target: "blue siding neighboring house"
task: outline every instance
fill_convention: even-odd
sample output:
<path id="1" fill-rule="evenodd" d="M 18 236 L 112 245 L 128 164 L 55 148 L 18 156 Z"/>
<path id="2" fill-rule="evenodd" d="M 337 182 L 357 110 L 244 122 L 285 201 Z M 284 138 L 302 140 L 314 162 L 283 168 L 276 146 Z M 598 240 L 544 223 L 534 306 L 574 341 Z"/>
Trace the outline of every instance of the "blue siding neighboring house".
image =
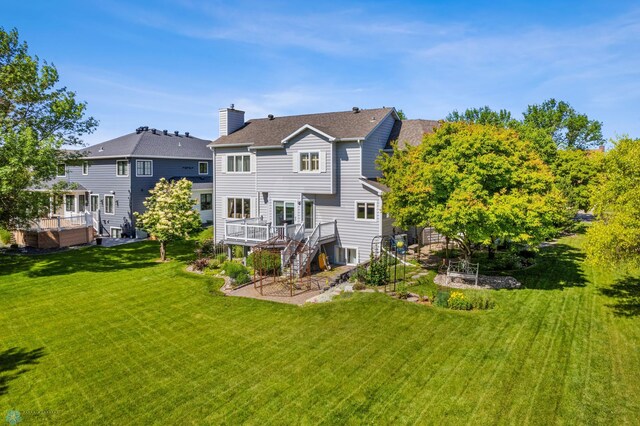
<path id="1" fill-rule="evenodd" d="M 212 154 L 207 145 L 210 141 L 197 138 L 186 133 L 170 132 L 140 126 L 135 132 L 101 143 L 80 150 L 82 157 L 79 163 L 60 165 L 57 180 L 76 184 L 77 189 L 68 192 L 56 213 L 60 215 L 70 216 L 82 212 L 91 212 L 99 225 L 97 231 L 102 236 L 132 237 L 136 235 L 135 221 L 133 212 L 144 212 L 143 201 L 160 178 L 174 179 L 187 178 L 193 182 L 193 197 L 196 201 L 196 208 L 200 213 L 203 222 L 211 222 L 213 218 L 212 194 L 213 186 Z"/>

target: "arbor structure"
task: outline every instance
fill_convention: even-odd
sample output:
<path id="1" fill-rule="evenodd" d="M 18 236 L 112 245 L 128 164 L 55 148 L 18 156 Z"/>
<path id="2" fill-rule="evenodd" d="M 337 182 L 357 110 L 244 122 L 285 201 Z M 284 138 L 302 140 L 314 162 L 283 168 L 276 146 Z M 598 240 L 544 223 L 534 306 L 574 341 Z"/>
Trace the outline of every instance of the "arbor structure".
<path id="1" fill-rule="evenodd" d="M 192 183 L 186 179 L 171 181 L 161 178 L 156 185 L 150 192 L 150 196 L 143 203 L 146 209 L 144 213 L 135 212 L 136 226 L 157 239 L 160 243 L 160 254 L 162 262 L 166 260 L 166 246 L 168 242 L 179 239 L 186 239 L 190 233 L 200 228 L 201 224 L 199 213 L 193 209 L 196 202 L 191 196 Z"/>
<path id="2" fill-rule="evenodd" d="M 75 93 L 64 87 L 57 87 L 59 76 L 54 65 L 39 61 L 39 57 L 29 55 L 27 42 L 20 42 L 17 30 L 6 31 L 0 27 L 0 227 L 12 229 L 44 214 L 49 206 L 50 194 L 31 190 L 44 185 L 56 176 L 58 164 L 73 158 L 74 154 L 61 148 L 81 144 L 80 135 L 93 132 L 98 122 L 92 117 L 85 117 L 86 103 L 78 101 Z"/>
<path id="3" fill-rule="evenodd" d="M 598 220 L 587 230 L 587 239 L 586 250 L 588 259 L 594 263 L 607 265 L 629 261 L 640 263 L 640 139 L 632 139 L 625 137 L 615 142 L 615 148 L 605 155 L 603 172 L 599 177 L 593 193 L 594 209 Z"/>
<path id="4" fill-rule="evenodd" d="M 476 244 L 492 247 L 498 240 L 534 244 L 556 233 L 555 225 L 563 216 L 564 199 L 554 183 L 554 177 L 549 168 L 539 157 L 528 140 L 522 138 L 516 131 L 489 125 L 460 122 L 445 123 L 432 134 L 426 134 L 421 144 L 400 150 L 396 148 L 392 155 L 385 154 L 377 162 L 383 174 L 381 181 L 391 189 L 384 197 L 383 207 L 396 221 L 396 225 L 403 228 L 410 226 L 432 226 L 441 234 L 458 243 L 468 257 Z"/>

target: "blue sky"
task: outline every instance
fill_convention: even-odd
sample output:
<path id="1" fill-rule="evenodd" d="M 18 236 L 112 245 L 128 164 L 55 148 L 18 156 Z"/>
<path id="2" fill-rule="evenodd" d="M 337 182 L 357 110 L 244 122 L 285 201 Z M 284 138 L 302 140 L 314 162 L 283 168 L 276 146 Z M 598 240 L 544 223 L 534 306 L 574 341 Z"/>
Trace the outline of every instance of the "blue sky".
<path id="1" fill-rule="evenodd" d="M 207 139 L 218 136 L 217 110 L 232 103 L 247 112 L 247 118 L 329 111 L 390 106 L 403 109 L 409 118 L 441 119 L 451 110 L 484 105 L 509 109 L 518 116 L 528 105 L 552 97 L 568 101 L 579 111 L 603 122 L 606 138 L 622 134 L 640 137 L 640 3 L 629 1 L 532 2 L 464 1 L 315 2 L 166 0 L 162 1 L 11 1 L 3 3 L 0 26 L 18 29 L 32 52 L 58 66 L 62 83 L 88 102 L 89 113 L 101 122 L 97 131 L 84 139 L 91 144 L 127 133 L 142 125 L 190 133 Z"/>

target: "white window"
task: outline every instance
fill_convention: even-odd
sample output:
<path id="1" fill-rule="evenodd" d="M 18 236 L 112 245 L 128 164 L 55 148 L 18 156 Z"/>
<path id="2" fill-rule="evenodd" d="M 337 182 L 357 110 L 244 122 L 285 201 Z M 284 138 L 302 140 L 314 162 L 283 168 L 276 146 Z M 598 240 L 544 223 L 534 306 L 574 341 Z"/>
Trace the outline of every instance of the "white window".
<path id="1" fill-rule="evenodd" d="M 212 194 L 206 193 L 200 195 L 200 210 L 212 210 Z"/>
<path id="2" fill-rule="evenodd" d="M 82 175 L 88 175 L 89 173 L 89 163 L 88 161 L 84 161 L 82 164 Z"/>
<path id="3" fill-rule="evenodd" d="M 251 212 L 251 202 L 250 198 L 227 198 L 227 218 L 250 218 Z"/>
<path id="4" fill-rule="evenodd" d="M 153 164 L 152 160 L 136 160 L 136 176 L 140 177 L 141 176 L 153 176 Z"/>
<path id="5" fill-rule="evenodd" d="M 375 216 L 376 204 L 375 202 L 356 202 L 356 217 L 355 215 L 356 220 L 375 220 Z"/>
<path id="6" fill-rule="evenodd" d="M 114 207 L 114 196 L 112 195 L 105 195 L 104 198 L 104 208 L 105 214 L 115 214 Z"/>
<path id="7" fill-rule="evenodd" d="M 358 265 L 358 252 L 357 248 L 339 247 L 338 245 L 335 249 L 336 259 L 336 263 L 341 264 L 354 265 Z"/>
<path id="8" fill-rule="evenodd" d="M 65 177 L 66 175 L 66 164 L 62 163 L 57 165 L 57 176 L 60 177 Z"/>
<path id="9" fill-rule="evenodd" d="M 117 160 L 116 163 L 117 172 L 117 176 L 128 176 L 128 161 L 126 160 Z"/>
<path id="10" fill-rule="evenodd" d="M 227 172 L 234 173 L 247 173 L 251 172 L 251 156 L 247 154 L 248 155 L 231 155 L 227 156 Z"/>
<path id="11" fill-rule="evenodd" d="M 200 175 L 206 175 L 209 173 L 208 168 L 208 162 L 199 162 L 198 165 L 198 170 Z"/>
<path id="12" fill-rule="evenodd" d="M 99 195 L 95 194 L 91 194 L 90 197 L 90 211 L 94 212 L 98 211 L 99 207 Z"/>
<path id="13" fill-rule="evenodd" d="M 86 210 L 87 205 L 86 200 L 86 195 L 84 194 L 79 194 L 78 197 L 78 211 L 81 212 L 85 212 Z"/>
<path id="14" fill-rule="evenodd" d="M 122 234 L 122 229 L 119 227 L 110 227 L 110 234 L 111 238 L 121 238 Z"/>
<path id="15" fill-rule="evenodd" d="M 76 212 L 75 199 L 75 195 L 65 195 L 65 212 Z"/>
<path id="16" fill-rule="evenodd" d="M 300 165 L 299 170 L 302 172 L 320 172 L 320 152 L 300 152 Z"/>

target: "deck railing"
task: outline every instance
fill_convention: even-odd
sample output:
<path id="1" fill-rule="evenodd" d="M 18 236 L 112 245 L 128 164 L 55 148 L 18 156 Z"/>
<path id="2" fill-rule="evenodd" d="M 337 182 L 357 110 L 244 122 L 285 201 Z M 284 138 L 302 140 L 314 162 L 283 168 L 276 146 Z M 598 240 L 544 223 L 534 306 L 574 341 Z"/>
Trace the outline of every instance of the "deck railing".
<path id="1" fill-rule="evenodd" d="M 85 227 L 93 226 L 93 219 L 90 213 L 84 213 L 78 215 L 63 217 L 59 216 L 55 217 L 37 219 L 32 222 L 32 227 L 40 231 L 56 229 L 57 230 L 72 228 Z"/>
<path id="2" fill-rule="evenodd" d="M 286 237 L 294 238 L 298 224 L 293 224 L 277 226 L 273 226 L 269 223 L 257 219 L 249 218 L 247 219 L 230 219 L 225 221 L 225 240 L 235 240 L 247 242 L 262 242 L 273 238 L 282 239 Z"/>

